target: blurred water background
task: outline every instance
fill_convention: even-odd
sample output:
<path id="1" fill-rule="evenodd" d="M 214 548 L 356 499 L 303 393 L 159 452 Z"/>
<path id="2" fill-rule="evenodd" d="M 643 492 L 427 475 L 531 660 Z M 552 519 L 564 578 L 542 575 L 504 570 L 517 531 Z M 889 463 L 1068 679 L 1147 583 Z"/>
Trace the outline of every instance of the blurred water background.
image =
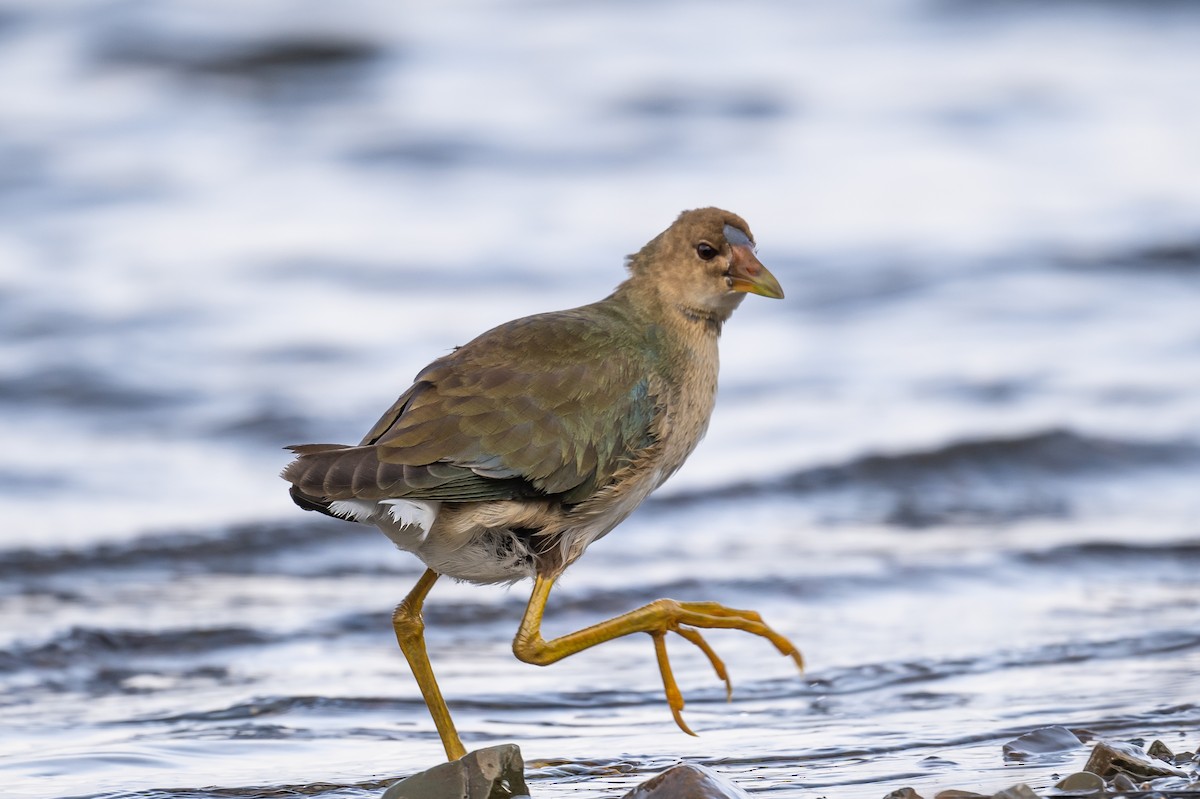
<path id="1" fill-rule="evenodd" d="M 638 635 L 541 669 L 516 662 L 508 649 L 527 591 L 438 584 L 427 608 L 432 659 L 468 747 L 518 741 L 537 797 L 614 797 L 679 758 L 714 766 L 752 791 L 781 796 L 877 799 L 902 785 L 996 790 L 1021 779 L 1043 787 L 1068 765 L 1005 763 L 999 744 L 1045 723 L 1117 738 L 1157 735 L 1179 750 L 1200 743 L 1200 9 L 1183 1 L 871 0 L 856 2 L 520 2 L 4 0 L 0 12 L 0 793 L 10 797 L 374 796 L 389 781 L 438 762 L 443 753 L 390 629 L 389 614 L 421 569 L 373 530 L 300 513 L 277 478 L 287 443 L 356 440 L 425 363 L 500 321 L 599 299 L 622 278 L 621 261 L 686 208 L 717 204 L 746 216 L 788 299 L 749 298 L 725 330 L 721 395 L 708 440 L 661 494 L 572 568 L 552 599 L 547 628 L 564 632 L 664 595 L 755 608 L 806 652 L 811 668 L 803 677 L 759 639 L 713 632 L 735 681 L 734 703 L 685 641 L 671 645 L 695 739 L 677 732 L 666 709 L 649 641 Z"/>

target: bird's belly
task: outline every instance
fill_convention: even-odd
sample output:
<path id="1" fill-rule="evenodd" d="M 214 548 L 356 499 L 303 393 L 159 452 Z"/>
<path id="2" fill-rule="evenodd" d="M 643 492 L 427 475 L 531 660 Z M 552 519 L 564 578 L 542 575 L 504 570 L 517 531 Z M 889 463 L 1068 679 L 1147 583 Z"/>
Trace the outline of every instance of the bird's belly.
<path id="1" fill-rule="evenodd" d="M 511 583 L 535 575 L 539 558 L 535 550 L 546 547 L 547 537 L 534 532 L 544 529 L 550 520 L 560 516 L 549 503 L 503 501 L 468 503 L 445 503 L 430 501 L 391 499 L 382 501 L 352 500 L 331 502 L 330 510 L 343 518 L 375 525 L 399 548 L 415 555 L 430 569 L 455 579 L 478 584 Z"/>
<path id="2" fill-rule="evenodd" d="M 578 558 L 594 542 L 618 526 L 665 477 L 658 467 L 624 484 L 598 504 L 587 503 L 570 510 L 555 502 L 501 501 L 458 503 L 395 499 L 334 501 L 329 508 L 340 517 L 377 526 L 398 548 L 414 554 L 430 569 L 455 579 L 478 584 L 512 583 L 540 573 L 559 573 Z"/>
<path id="3" fill-rule="evenodd" d="M 427 539 L 426 543 L 414 552 L 430 569 L 458 580 L 478 584 L 508 584 L 536 575 L 536 558 L 530 548 L 528 539 L 504 529 L 481 530 L 466 544 L 456 548 L 444 546 L 438 541 Z"/>

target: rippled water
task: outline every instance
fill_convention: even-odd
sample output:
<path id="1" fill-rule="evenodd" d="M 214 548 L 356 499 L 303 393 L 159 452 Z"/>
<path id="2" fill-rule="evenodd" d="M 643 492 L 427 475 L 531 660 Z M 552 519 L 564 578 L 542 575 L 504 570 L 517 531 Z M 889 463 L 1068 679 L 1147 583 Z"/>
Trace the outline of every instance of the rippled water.
<path id="1" fill-rule="evenodd" d="M 1000 744 L 1039 725 L 1060 724 L 1100 737 L 1161 737 L 1177 751 L 1200 746 L 1200 285 L 1200 16 L 1183 4 L 869 1 L 860 3 L 426 4 L 24 2 L 0 8 L 0 632 L 0 794 L 17 797 L 375 796 L 388 782 L 439 761 L 443 752 L 390 630 L 389 615 L 420 569 L 375 531 L 298 512 L 277 477 L 289 442 L 356 440 L 424 363 L 501 320 L 598 299 L 621 279 L 620 261 L 687 207 L 718 203 L 746 216 L 788 300 L 748 299 L 725 332 L 721 396 L 708 440 L 671 484 L 569 572 L 551 599 L 547 628 L 566 632 L 664 595 L 754 608 L 804 649 L 810 669 L 801 677 L 762 640 L 713 631 L 736 686 L 731 704 L 703 658 L 680 639 L 671 646 L 695 739 L 670 722 L 648 639 L 620 640 L 542 670 L 516 661 L 508 648 L 528 591 L 437 584 L 426 609 L 431 655 L 467 747 L 519 742 L 536 796 L 613 797 L 679 759 L 712 765 L 756 793 L 877 799 L 897 787 L 998 789 L 1023 779 L 1040 788 L 1082 763 L 1005 764 Z"/>

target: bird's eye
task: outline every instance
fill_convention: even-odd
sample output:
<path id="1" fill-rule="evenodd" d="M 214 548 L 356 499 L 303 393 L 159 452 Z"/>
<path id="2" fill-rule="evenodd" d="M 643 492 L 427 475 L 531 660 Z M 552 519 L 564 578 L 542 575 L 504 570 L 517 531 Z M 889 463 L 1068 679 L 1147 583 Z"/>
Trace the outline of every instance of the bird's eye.
<path id="1" fill-rule="evenodd" d="M 718 255 L 718 250 L 716 249 L 706 242 L 702 242 L 696 246 L 696 252 L 701 259 L 707 261 L 711 260 Z"/>

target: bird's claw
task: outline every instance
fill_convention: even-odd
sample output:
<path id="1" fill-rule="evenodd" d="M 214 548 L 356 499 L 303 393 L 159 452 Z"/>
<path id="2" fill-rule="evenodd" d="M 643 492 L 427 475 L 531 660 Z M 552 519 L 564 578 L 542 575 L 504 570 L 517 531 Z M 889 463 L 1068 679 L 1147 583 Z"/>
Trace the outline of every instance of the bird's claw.
<path id="1" fill-rule="evenodd" d="M 707 656 L 717 675 L 725 683 L 727 701 L 731 701 L 732 697 L 733 687 L 724 663 L 698 631 L 687 627 L 680 627 L 674 631 L 698 647 Z"/>
<path id="2" fill-rule="evenodd" d="M 658 631 L 651 633 L 655 648 L 658 663 L 663 680 L 665 693 L 673 718 L 681 730 L 689 735 L 697 736 L 684 721 L 681 713 L 685 703 L 674 677 L 669 662 L 665 641 L 665 633 Z"/>
<path id="3" fill-rule="evenodd" d="M 649 631 L 654 643 L 657 661 L 663 681 L 666 698 L 674 720 L 681 730 L 690 735 L 696 735 L 683 720 L 682 713 L 685 703 L 670 666 L 665 640 L 667 632 L 675 632 L 696 646 L 705 654 L 717 675 L 726 685 L 727 700 L 732 699 L 732 684 L 724 663 L 696 628 L 713 629 L 738 629 L 767 639 L 783 654 L 792 658 L 800 669 L 804 668 L 803 657 L 797 648 L 786 638 L 777 633 L 764 623 L 757 612 L 732 609 L 713 602 L 678 602 L 671 600 L 660 600 L 666 611 L 666 623 L 663 628 Z"/>

